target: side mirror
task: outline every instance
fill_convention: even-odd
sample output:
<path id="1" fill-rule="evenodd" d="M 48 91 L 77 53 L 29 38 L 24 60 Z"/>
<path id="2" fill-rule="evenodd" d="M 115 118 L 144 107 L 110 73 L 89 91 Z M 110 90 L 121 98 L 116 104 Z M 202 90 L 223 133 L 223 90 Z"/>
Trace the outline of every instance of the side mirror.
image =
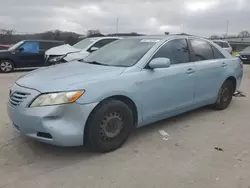
<path id="1" fill-rule="evenodd" d="M 23 52 L 24 50 L 23 46 L 22 48 L 21 46 L 18 50 L 19 52 Z"/>
<path id="2" fill-rule="evenodd" d="M 156 58 L 152 60 L 151 61 L 148 66 L 150 66 L 148 67 L 152 69 L 161 68 L 166 68 L 170 67 L 170 59 L 166 58 Z"/>
<path id="3" fill-rule="evenodd" d="M 91 52 L 97 51 L 99 48 L 97 47 L 92 47 L 88 50 Z"/>

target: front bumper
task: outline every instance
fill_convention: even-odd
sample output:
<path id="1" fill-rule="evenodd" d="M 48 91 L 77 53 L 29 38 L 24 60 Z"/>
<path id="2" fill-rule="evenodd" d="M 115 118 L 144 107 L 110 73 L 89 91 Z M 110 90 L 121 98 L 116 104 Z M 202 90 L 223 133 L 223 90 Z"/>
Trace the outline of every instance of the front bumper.
<path id="1" fill-rule="evenodd" d="M 50 66 L 48 65 L 53 65 L 57 64 L 66 63 L 67 61 L 63 58 L 58 61 L 53 61 L 52 63 L 51 59 L 62 55 L 45 55 L 45 60 L 44 58 L 45 65 Z"/>
<path id="2" fill-rule="evenodd" d="M 84 130 L 87 119 L 89 115 L 94 108 L 97 104 L 95 103 L 82 105 L 77 103 L 66 104 L 62 105 L 51 106 L 37 107 L 29 108 L 21 104 L 17 106 L 14 106 L 10 103 L 8 103 L 8 114 L 13 124 L 13 127 L 19 132 L 24 135 L 42 142 L 54 145 L 61 146 L 78 146 L 83 145 L 84 135 Z M 27 101 L 23 101 L 24 104 Z M 50 135 L 50 137 L 47 136 Z"/>

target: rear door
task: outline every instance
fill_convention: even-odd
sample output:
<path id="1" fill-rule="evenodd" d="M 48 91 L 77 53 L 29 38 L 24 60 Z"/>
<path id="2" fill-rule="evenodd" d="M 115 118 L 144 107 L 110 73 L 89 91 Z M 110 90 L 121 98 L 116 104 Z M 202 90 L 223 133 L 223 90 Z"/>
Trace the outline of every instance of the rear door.
<path id="1" fill-rule="evenodd" d="M 19 48 L 19 50 L 16 55 L 17 55 L 19 63 L 21 66 L 22 67 L 35 67 L 39 64 L 40 54 L 40 43 L 37 41 L 25 41 Z"/>
<path id="2" fill-rule="evenodd" d="M 200 39 L 190 39 L 190 43 L 195 64 L 195 68 L 196 72 L 195 77 L 195 103 L 198 105 L 205 105 L 216 99 L 219 89 L 221 85 L 221 81 L 223 78 L 224 67 L 225 69 L 226 65 L 227 67 L 225 58 L 215 47 L 211 45 L 208 41 Z"/>

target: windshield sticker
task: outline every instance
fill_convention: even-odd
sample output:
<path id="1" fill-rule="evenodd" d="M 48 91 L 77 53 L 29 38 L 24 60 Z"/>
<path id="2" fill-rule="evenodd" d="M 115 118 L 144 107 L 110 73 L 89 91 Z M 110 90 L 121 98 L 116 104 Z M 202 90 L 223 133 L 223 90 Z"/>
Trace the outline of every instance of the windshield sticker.
<path id="1" fill-rule="evenodd" d="M 155 39 L 144 39 L 139 42 L 152 43 L 156 43 L 160 41 L 161 40 Z"/>

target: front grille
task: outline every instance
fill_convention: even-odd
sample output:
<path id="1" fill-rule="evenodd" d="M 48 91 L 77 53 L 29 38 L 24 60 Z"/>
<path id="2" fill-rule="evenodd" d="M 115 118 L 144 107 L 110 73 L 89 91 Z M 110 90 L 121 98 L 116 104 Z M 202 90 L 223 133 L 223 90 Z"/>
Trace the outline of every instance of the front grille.
<path id="1" fill-rule="evenodd" d="M 10 94 L 9 101 L 10 104 L 14 106 L 17 106 L 21 103 L 26 99 L 29 94 L 30 96 L 30 93 L 21 92 L 17 91 L 13 92 L 15 93 Z"/>

